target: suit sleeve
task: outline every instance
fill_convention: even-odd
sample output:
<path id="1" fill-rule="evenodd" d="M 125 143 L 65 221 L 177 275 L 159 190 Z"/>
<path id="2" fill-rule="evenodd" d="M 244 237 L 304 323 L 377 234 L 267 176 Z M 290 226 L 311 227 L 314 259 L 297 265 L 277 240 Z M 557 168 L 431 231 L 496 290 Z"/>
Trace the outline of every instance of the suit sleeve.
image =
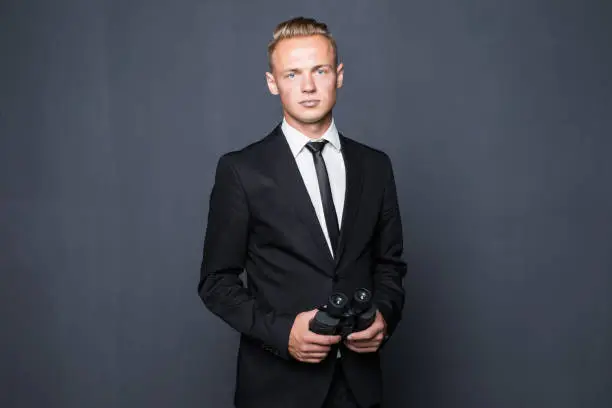
<path id="1" fill-rule="evenodd" d="M 199 295 L 206 307 L 214 314 L 219 317 L 235 330 L 259 342 L 263 348 L 282 358 L 289 359 L 288 346 L 289 336 L 295 316 L 283 315 L 277 313 L 256 298 L 244 285 L 239 275 L 243 272 L 247 253 L 249 229 L 249 211 L 247 197 L 236 171 L 231 162 L 232 156 L 223 155 L 217 165 L 214 183 L 210 197 L 209 209 L 198 288 Z"/>
<path id="2" fill-rule="evenodd" d="M 387 336 L 390 337 L 394 332 L 401 318 L 405 300 L 405 293 L 403 285 L 403 280 L 406 273 L 406 264 L 403 259 L 403 236 L 402 225 L 393 170 L 389 157 L 385 155 L 386 160 L 385 183 L 384 192 L 374 239 L 375 247 L 374 293 L 373 297 L 374 303 L 382 315 L 387 325 Z"/>

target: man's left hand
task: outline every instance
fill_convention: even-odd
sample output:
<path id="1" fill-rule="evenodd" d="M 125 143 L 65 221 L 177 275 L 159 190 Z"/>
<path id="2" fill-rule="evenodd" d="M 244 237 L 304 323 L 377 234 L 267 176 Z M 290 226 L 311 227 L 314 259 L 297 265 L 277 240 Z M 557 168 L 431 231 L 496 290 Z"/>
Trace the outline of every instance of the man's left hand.
<path id="1" fill-rule="evenodd" d="M 369 353 L 376 352 L 379 348 L 386 334 L 386 322 L 378 310 L 376 314 L 375 320 L 370 327 L 362 331 L 353 333 L 348 336 L 344 343 L 351 350 L 358 353 Z"/>

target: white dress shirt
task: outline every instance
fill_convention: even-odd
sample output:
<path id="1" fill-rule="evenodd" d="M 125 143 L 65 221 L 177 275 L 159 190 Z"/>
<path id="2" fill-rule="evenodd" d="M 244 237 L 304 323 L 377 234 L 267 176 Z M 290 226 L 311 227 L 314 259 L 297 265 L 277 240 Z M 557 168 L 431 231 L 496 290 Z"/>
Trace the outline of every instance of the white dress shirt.
<path id="1" fill-rule="evenodd" d="M 333 119 L 330 126 L 320 139 L 312 139 L 290 126 L 284 118 L 281 128 L 287 140 L 300 172 L 328 244 L 331 253 L 333 254 L 324 214 L 320 191 L 312 154 L 305 146 L 310 141 L 324 140 L 328 141 L 322 152 L 329 178 L 332 196 L 340 228 L 342 217 L 345 197 L 346 179 L 345 165 L 341 151 L 340 138 Z"/>
<path id="2" fill-rule="evenodd" d="M 330 126 L 320 139 L 311 139 L 291 126 L 283 119 L 281 128 L 287 140 L 301 174 L 317 216 L 324 233 L 330 252 L 333 258 L 333 252 L 326 224 L 320 191 L 312 153 L 305 146 L 309 141 L 325 140 L 329 141 L 323 149 L 322 154 L 327 170 L 335 208 L 340 228 L 343 212 L 346 184 L 346 174 L 345 165 L 341 151 L 340 138 L 333 119 Z M 340 359 L 341 353 L 338 348 L 336 357 Z"/>

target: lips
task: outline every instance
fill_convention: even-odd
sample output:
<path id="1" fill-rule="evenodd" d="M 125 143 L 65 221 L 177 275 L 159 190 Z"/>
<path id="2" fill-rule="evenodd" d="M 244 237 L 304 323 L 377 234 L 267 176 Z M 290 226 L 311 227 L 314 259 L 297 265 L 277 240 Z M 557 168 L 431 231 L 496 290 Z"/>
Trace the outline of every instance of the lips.
<path id="1" fill-rule="evenodd" d="M 304 100 L 306 101 L 301 101 L 300 104 L 301 105 L 305 107 L 313 107 L 317 106 L 320 102 L 319 100 Z"/>

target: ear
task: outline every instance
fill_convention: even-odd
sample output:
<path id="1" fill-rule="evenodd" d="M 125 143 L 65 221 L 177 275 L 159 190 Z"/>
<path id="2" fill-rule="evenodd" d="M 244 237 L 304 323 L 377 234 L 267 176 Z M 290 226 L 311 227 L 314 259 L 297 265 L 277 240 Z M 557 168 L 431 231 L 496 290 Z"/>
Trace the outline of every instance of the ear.
<path id="1" fill-rule="evenodd" d="M 343 81 L 344 67 L 342 63 L 340 63 L 337 68 L 336 70 L 337 76 L 337 81 L 336 79 L 337 85 L 336 83 L 337 88 L 341 88 L 343 84 Z"/>
<path id="2" fill-rule="evenodd" d="M 268 87 L 270 93 L 274 95 L 278 95 L 279 91 L 274 77 L 271 72 L 266 72 L 266 79 Z"/>

